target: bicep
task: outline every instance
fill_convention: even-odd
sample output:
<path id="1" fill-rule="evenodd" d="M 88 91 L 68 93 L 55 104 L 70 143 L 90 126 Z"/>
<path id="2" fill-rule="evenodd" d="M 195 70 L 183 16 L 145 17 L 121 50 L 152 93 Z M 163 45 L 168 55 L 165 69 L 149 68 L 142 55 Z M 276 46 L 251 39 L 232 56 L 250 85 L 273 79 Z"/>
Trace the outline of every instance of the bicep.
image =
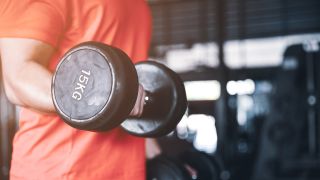
<path id="1" fill-rule="evenodd" d="M 20 38 L 0 38 L 0 53 L 2 61 L 2 66 L 3 70 L 10 74 L 22 69 L 19 68 L 23 68 L 24 63 L 31 62 L 35 62 L 43 66 L 48 66 L 51 57 L 54 52 L 54 48 L 50 45 L 46 43 L 37 40 Z"/>

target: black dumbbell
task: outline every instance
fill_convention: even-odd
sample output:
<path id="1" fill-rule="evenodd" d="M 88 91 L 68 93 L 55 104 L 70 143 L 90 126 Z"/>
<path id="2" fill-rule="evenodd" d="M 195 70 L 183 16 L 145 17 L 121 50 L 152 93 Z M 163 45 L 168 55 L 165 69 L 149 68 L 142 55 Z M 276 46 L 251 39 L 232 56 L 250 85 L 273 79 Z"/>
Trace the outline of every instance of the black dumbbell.
<path id="1" fill-rule="evenodd" d="M 54 104 L 58 113 L 65 122 L 71 126 L 79 129 L 93 131 L 104 131 L 109 130 L 120 125 L 128 132 L 138 136 L 146 136 L 151 137 L 164 135 L 172 131 L 181 119 L 186 110 L 187 104 L 186 95 L 183 83 L 177 74 L 162 64 L 154 62 L 143 62 L 133 65 L 130 59 L 124 52 L 117 48 L 100 43 L 94 42 L 84 42 L 69 50 L 63 57 L 61 61 L 58 65 L 52 81 L 52 95 Z M 138 118 L 128 116 L 134 106 L 137 96 L 139 83 L 143 86 L 147 93 L 144 109 L 142 116 Z"/>
<path id="2" fill-rule="evenodd" d="M 192 179 L 202 180 L 206 180 L 208 179 L 212 180 L 216 180 L 220 179 L 221 172 L 222 170 L 221 166 L 216 158 L 207 154 L 206 153 L 195 150 L 189 150 L 180 154 L 179 158 L 178 158 L 183 165 L 188 169 L 192 169 L 195 173 L 193 175 Z"/>
<path id="3" fill-rule="evenodd" d="M 178 159 L 164 155 L 161 155 L 147 161 L 146 166 L 146 179 L 149 180 L 192 180 L 190 173 Z"/>
<path id="4" fill-rule="evenodd" d="M 171 157 L 164 155 L 160 155 L 152 159 L 147 161 L 147 180 L 155 180 L 153 179 L 162 180 L 219 180 L 222 172 L 222 169 L 216 158 L 209 155 L 205 153 L 194 150 L 190 151 L 183 152 L 179 157 Z M 228 179 L 227 177 L 224 179 Z"/>

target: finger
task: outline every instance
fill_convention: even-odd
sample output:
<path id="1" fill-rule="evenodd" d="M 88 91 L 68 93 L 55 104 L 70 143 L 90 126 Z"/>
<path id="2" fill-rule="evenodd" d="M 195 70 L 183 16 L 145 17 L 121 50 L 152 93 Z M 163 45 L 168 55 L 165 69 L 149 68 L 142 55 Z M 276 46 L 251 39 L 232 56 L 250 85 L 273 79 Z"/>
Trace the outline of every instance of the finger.
<path id="1" fill-rule="evenodd" d="M 140 117 L 142 113 L 143 107 L 144 92 L 144 90 L 143 86 L 139 85 L 139 90 L 138 95 L 139 93 L 139 99 L 136 101 L 138 101 L 137 110 L 138 112 L 137 116 Z"/>
<path id="2" fill-rule="evenodd" d="M 130 113 L 129 116 L 134 116 L 135 112 L 135 109 L 133 108 Z"/>
<path id="3" fill-rule="evenodd" d="M 142 88 L 142 94 L 140 104 L 139 118 L 143 113 L 144 108 L 145 100 L 146 93 L 143 87 Z"/>
<path id="4" fill-rule="evenodd" d="M 140 104 L 139 106 L 141 99 L 140 101 L 141 97 L 141 92 L 140 94 L 141 88 L 139 84 L 137 96 L 135 103 L 135 104 L 130 114 L 130 116 L 137 116 L 139 112 L 139 108 Z"/>

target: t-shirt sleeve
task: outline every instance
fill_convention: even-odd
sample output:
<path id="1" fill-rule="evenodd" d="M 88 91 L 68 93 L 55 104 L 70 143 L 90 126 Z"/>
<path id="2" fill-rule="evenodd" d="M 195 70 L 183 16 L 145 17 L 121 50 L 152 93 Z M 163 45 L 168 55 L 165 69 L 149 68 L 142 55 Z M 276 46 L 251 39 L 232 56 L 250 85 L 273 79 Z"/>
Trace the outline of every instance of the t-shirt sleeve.
<path id="1" fill-rule="evenodd" d="M 52 45 L 52 46 L 56 47 L 61 37 L 64 30 L 65 19 L 62 12 L 59 8 L 57 4 L 54 4 L 56 0 L 0 0 L 0 37 L 29 38 L 39 40 L 47 43 Z"/>

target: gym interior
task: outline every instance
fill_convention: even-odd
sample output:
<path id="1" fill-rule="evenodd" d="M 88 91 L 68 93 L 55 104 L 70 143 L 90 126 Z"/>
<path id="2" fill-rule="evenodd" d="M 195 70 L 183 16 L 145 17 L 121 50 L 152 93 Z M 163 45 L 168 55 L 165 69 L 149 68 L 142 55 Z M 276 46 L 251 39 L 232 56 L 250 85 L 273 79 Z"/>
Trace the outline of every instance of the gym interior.
<path id="1" fill-rule="evenodd" d="M 150 60 L 163 64 L 176 72 L 183 81 L 188 102 L 186 111 L 174 131 L 156 138 L 162 150 L 161 155 L 146 162 L 148 180 L 182 180 L 189 179 L 212 180 L 313 180 L 320 179 L 320 29 L 320 1 L 316 0 L 170 0 L 148 0 L 153 20 L 152 42 L 149 52 Z M 0 179 L 9 179 L 9 173 L 12 149 L 12 141 L 18 126 L 19 108 L 11 104 L 7 99 L 1 81 L 0 112 L 1 127 L 0 134 Z"/>

